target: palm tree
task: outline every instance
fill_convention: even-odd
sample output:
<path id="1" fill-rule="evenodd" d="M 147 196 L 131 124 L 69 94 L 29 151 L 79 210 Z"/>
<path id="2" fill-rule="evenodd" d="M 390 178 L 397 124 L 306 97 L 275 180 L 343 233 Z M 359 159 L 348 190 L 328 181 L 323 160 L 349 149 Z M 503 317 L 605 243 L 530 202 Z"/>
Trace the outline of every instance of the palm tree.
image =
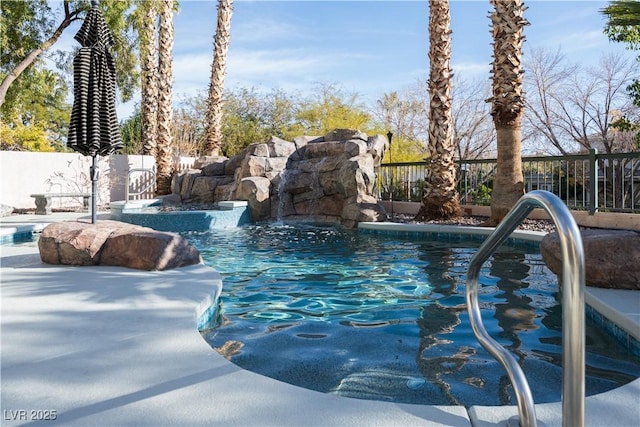
<path id="1" fill-rule="evenodd" d="M 452 73 L 450 68 L 451 46 L 450 13 L 448 0 L 429 0 L 429 32 L 430 48 L 429 52 L 430 66 L 429 89 L 430 102 L 429 121 L 429 133 L 428 140 L 430 156 L 427 162 L 425 182 L 425 191 L 420 209 L 415 220 L 444 219 L 460 216 L 460 207 L 458 195 L 456 188 L 456 172 L 454 160 L 455 147 L 453 134 L 452 101 L 451 91 L 452 85 Z"/>
<path id="2" fill-rule="evenodd" d="M 172 88 L 173 80 L 172 57 L 174 38 L 173 15 L 173 0 L 160 0 L 159 22 L 158 75 L 158 103 L 156 161 L 157 172 L 156 183 L 156 195 L 162 195 L 171 194 L 171 182 L 173 171 L 172 135 L 171 131 L 172 121 Z"/>
<path id="3" fill-rule="evenodd" d="M 497 167 L 491 202 L 491 215 L 485 225 L 494 226 L 498 224 L 524 193 L 524 187 L 521 156 L 521 127 L 524 108 L 523 85 L 522 47 L 524 40 L 523 27 L 529 23 L 522 17 L 525 9 L 523 0 L 490 0 L 495 9 L 491 15 L 493 40 L 492 97 L 488 100 L 492 105 L 491 112 L 496 130 L 497 144 Z"/>
<path id="4" fill-rule="evenodd" d="M 156 60 L 158 53 L 156 42 L 156 33 L 157 5 L 156 0 L 142 0 L 138 6 L 138 10 L 142 12 L 139 29 L 140 47 L 140 59 L 142 76 L 141 93 L 142 137 L 143 153 L 155 157 L 157 141 L 157 117 L 158 97 L 157 64 Z"/>
<path id="5" fill-rule="evenodd" d="M 205 151 L 212 156 L 219 156 L 222 145 L 223 91 L 226 68 L 226 58 L 230 40 L 230 34 L 231 20 L 233 9 L 233 0 L 219 0 L 218 5 L 217 27 L 214 39 L 214 52 L 209 89 L 208 106 L 206 117 L 205 146 Z"/>

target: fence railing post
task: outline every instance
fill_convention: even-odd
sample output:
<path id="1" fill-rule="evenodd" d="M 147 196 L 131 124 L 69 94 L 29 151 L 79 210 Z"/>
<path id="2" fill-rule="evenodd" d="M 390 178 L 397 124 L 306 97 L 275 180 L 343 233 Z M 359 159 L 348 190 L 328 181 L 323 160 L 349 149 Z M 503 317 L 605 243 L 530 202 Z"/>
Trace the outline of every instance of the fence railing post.
<path id="1" fill-rule="evenodd" d="M 534 156 L 522 158 L 524 177 L 529 186 L 528 190 L 543 189 L 552 192 L 562 199 L 569 208 L 582 210 L 587 214 L 593 215 L 603 209 L 613 212 L 640 214 L 640 151 L 624 153 L 599 153 L 594 148 L 581 154 L 576 154 L 557 156 Z M 426 166 L 424 162 L 401 162 L 380 164 L 376 184 L 380 193 L 378 197 L 395 201 L 421 201 L 424 187 Z M 484 204 L 484 200 L 489 201 L 496 169 L 497 159 L 464 159 L 456 161 L 457 166 L 458 190 L 461 202 L 465 201 L 465 196 L 473 196 L 469 202 L 473 204 Z M 564 168 L 564 173 L 557 171 Z"/>
<path id="2" fill-rule="evenodd" d="M 589 213 L 590 215 L 594 215 L 598 210 L 598 178 L 597 155 L 597 150 L 592 147 L 589 151 L 589 180 L 590 184 Z"/>

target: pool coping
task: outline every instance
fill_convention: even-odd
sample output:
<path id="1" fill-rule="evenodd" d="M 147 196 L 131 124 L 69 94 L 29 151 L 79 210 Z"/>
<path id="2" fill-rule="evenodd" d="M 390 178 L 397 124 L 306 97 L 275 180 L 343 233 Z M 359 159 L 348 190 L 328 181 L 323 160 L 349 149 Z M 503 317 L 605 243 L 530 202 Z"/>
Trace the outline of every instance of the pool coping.
<path id="1" fill-rule="evenodd" d="M 398 234 L 399 235 L 405 235 L 431 233 L 442 234 L 463 234 L 481 236 L 488 236 L 494 231 L 494 227 L 465 226 L 441 224 L 423 224 L 382 222 L 361 222 L 357 225 L 359 230 L 364 230 Z M 509 238 L 540 242 L 547 233 L 536 231 L 531 231 L 515 230 Z"/>
<path id="2" fill-rule="evenodd" d="M 112 267 L 61 267 L 41 264 L 36 247 L 9 248 L 2 249 L 2 283 L 0 288 L 2 303 L 2 406 L 4 411 L 57 410 L 57 420 L 41 423 L 49 425 L 323 425 L 422 425 L 497 426 L 517 413 L 516 407 L 473 407 L 414 405 L 352 399 L 319 393 L 286 384 L 240 369 L 211 349 L 196 330 L 196 310 L 203 311 L 202 301 L 212 297 L 216 287 L 216 271 L 203 265 L 161 272 L 144 272 Z M 640 378 L 622 387 L 587 399 L 587 425 L 635 425 L 639 416 Z M 536 405 L 538 419 L 548 426 L 561 425 L 561 404 L 557 403 Z M 97 316 L 92 322 L 101 327 L 99 337 L 74 318 L 82 319 Z M 3 425 L 31 425 L 33 420 L 4 420 Z M 33 328 L 34 323 L 47 328 Z M 600 294 L 606 301 L 607 291 Z M 62 342 L 49 341 L 50 336 Z"/>
<path id="3" fill-rule="evenodd" d="M 217 203 L 217 209 L 206 210 L 202 209 L 194 210 L 175 210 L 148 212 L 147 208 L 161 208 L 163 199 L 144 199 L 127 202 L 123 201 L 111 202 L 110 207 L 110 213 L 111 219 L 151 228 L 160 231 L 171 231 L 175 232 L 194 231 L 235 227 L 251 223 L 251 215 L 247 201 L 222 201 Z M 177 215 L 180 219 L 176 220 Z"/>

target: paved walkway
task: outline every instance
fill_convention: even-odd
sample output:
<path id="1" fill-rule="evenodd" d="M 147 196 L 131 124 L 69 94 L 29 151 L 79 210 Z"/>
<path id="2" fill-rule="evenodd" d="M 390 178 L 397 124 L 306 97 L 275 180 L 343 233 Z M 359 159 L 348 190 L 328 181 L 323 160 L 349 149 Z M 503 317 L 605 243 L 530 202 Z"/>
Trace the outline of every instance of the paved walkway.
<path id="1" fill-rule="evenodd" d="M 161 272 L 147 272 L 114 267 L 78 267 L 45 265 L 40 260 L 36 245 L 1 246 L 1 389 L 2 425 L 125 426 L 370 426 L 471 426 L 494 426 L 516 414 L 516 407 L 475 407 L 468 411 L 463 407 L 397 404 L 344 398 L 298 388 L 238 368 L 211 349 L 196 330 L 196 316 L 205 308 L 201 303 L 215 297 L 221 286 L 219 275 L 207 266 L 199 265 Z M 640 418 L 640 379 L 622 388 L 587 400 L 587 426 L 635 426 Z M 57 215 L 49 217 L 2 219 L 2 229 L 41 226 L 48 221 L 74 219 L 73 215 Z M 548 426 L 560 425 L 560 404 L 537 405 L 538 418 Z"/>

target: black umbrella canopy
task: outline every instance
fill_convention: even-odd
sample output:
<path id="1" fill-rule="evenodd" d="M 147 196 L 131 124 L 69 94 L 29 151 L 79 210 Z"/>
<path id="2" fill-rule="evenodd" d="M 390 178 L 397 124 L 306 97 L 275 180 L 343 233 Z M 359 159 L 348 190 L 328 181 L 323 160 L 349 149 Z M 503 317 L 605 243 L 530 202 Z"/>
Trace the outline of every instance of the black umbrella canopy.
<path id="1" fill-rule="evenodd" d="M 114 45 L 114 39 L 108 28 L 98 7 L 97 1 L 92 1 L 92 6 L 75 38 L 82 46 L 74 59 L 74 100 L 70 123 L 67 145 L 77 152 L 92 156 L 92 165 L 90 169 L 90 175 L 92 183 L 92 223 L 96 222 L 97 204 L 96 200 L 98 173 L 97 155 L 105 156 L 121 148 L 122 144 L 116 113 L 116 95 L 115 64 L 109 49 Z"/>
<path id="2" fill-rule="evenodd" d="M 71 117 L 67 145 L 80 153 L 93 156 L 100 155 L 105 156 L 121 148 L 122 144 L 116 112 L 116 96 L 115 63 L 109 50 L 114 45 L 114 39 L 103 18 L 101 11 L 95 5 L 89 12 L 75 38 L 82 45 L 74 60 L 74 100 Z"/>

